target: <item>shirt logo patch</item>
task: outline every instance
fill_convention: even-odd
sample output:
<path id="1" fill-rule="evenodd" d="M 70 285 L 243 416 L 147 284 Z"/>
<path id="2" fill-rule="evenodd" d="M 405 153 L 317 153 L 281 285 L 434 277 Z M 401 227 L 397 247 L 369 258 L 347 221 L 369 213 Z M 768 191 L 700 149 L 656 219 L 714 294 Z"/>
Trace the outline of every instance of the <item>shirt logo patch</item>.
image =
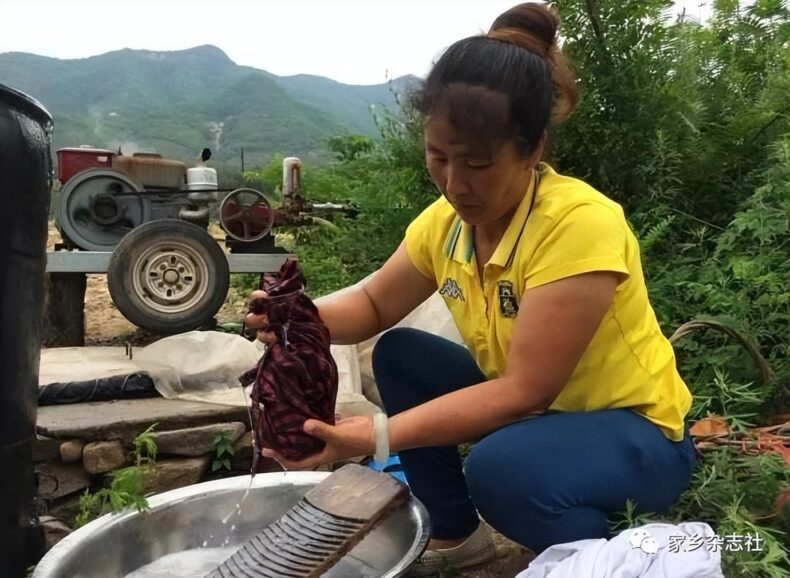
<path id="1" fill-rule="evenodd" d="M 438 293 L 452 299 L 457 299 L 461 301 L 465 301 L 461 290 L 456 281 L 448 277 L 445 280 L 442 286 Z"/>
<path id="2" fill-rule="evenodd" d="M 503 317 L 510 318 L 516 318 L 518 311 L 518 301 L 513 287 L 513 283 L 509 281 L 499 281 L 497 285 L 499 305 L 500 311 Z"/>

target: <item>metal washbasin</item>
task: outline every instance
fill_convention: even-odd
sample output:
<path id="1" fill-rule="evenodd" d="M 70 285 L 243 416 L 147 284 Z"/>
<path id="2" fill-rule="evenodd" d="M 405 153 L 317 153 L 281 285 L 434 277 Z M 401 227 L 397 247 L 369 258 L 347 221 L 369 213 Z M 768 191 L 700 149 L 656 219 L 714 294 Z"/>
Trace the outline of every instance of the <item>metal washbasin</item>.
<path id="1" fill-rule="evenodd" d="M 256 475 L 242 508 L 237 508 L 250 484 L 250 476 L 233 477 L 194 485 L 149 497 L 149 510 L 139 513 L 134 511 L 105 515 L 70 534 L 49 551 L 34 570 L 33 578 L 124 578 L 131 574 L 135 578 L 146 565 L 159 561 L 146 569 L 144 576 L 202 576 L 232 554 L 235 549 L 290 509 L 304 494 L 330 474 L 326 472 L 280 472 Z M 409 501 L 381 523 L 359 544 L 324 576 L 328 578 L 392 578 L 403 575 L 424 550 L 429 537 L 429 519 L 425 507 L 412 495 Z M 152 567 L 170 561 L 185 574 L 166 571 L 157 574 Z"/>

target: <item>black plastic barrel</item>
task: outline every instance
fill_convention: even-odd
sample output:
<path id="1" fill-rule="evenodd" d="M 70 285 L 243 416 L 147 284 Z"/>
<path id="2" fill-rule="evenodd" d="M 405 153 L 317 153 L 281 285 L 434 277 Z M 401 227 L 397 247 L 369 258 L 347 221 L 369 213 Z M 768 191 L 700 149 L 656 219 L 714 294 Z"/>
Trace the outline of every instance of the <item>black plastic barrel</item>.
<path id="1" fill-rule="evenodd" d="M 41 321 L 43 311 L 47 228 L 52 178 L 52 164 L 50 151 L 52 120 L 46 109 L 29 96 L 0 84 L 0 570 L 3 578 L 25 577 L 27 566 L 34 560 L 36 515 L 33 464 L 38 385 Z"/>

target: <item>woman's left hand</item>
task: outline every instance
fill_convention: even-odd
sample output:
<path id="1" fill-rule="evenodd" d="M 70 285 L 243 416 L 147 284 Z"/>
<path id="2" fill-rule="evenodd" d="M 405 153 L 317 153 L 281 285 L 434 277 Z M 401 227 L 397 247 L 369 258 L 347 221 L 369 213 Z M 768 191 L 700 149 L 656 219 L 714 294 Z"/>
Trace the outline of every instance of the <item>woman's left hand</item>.
<path id="1" fill-rule="evenodd" d="M 274 459 L 286 470 L 310 470 L 320 466 L 360 456 L 372 455 L 375 451 L 375 438 L 372 418 L 364 416 L 356 416 L 340 420 L 333 426 L 317 420 L 307 420 L 304 425 L 304 432 L 326 442 L 324 449 L 320 452 L 300 461 L 295 462 L 286 459 L 273 450 L 264 448 L 261 452 L 263 456 Z"/>

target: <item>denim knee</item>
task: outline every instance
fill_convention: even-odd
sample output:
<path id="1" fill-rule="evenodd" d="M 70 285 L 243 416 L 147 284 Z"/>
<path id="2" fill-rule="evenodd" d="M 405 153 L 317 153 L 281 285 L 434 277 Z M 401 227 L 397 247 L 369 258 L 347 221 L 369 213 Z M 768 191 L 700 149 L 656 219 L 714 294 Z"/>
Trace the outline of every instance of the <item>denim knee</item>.
<path id="1" fill-rule="evenodd" d="M 379 374 L 390 371 L 395 362 L 399 363 L 402 359 L 410 357 L 411 351 L 415 344 L 424 333 L 417 329 L 402 327 L 395 327 L 383 333 L 378 339 L 374 346 L 371 358 L 374 375 L 378 381 Z"/>
<path id="2" fill-rule="evenodd" d="M 408 355 L 407 349 L 414 330 L 407 328 L 393 328 L 382 334 L 374 345 L 371 360 L 374 378 L 382 401 L 388 414 L 393 415 L 411 407 L 402 383 L 403 363 L 404 357 Z"/>

